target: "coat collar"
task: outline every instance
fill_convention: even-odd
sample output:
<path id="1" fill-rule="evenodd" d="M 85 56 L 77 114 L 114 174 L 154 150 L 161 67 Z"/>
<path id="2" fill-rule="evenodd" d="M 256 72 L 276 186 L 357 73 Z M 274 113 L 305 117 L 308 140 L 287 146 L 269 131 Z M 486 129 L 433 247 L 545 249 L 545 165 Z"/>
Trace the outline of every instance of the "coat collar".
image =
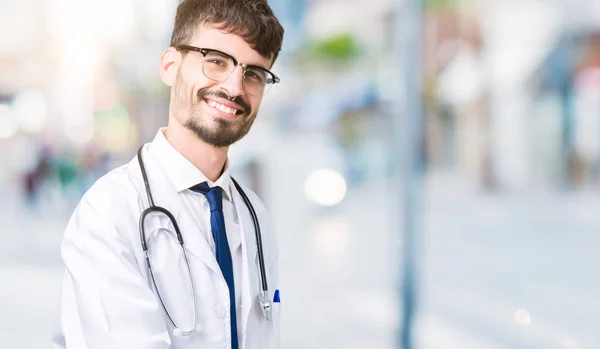
<path id="1" fill-rule="evenodd" d="M 154 139 L 150 144 L 148 148 L 148 152 L 154 155 L 168 180 L 169 180 L 177 193 L 182 192 L 197 184 L 204 182 L 208 182 L 209 186 L 220 186 L 223 190 L 226 199 L 231 199 L 232 185 L 229 170 L 229 160 L 226 161 L 225 168 L 222 174 L 216 182 L 209 181 L 205 175 L 171 145 L 165 136 L 166 127 L 158 130 Z"/>

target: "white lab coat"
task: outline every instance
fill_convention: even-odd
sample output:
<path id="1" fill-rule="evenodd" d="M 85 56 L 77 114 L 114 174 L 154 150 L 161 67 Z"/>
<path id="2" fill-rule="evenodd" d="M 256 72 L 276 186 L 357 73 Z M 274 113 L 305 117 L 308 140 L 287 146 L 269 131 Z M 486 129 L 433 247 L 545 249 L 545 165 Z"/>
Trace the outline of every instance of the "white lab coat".
<path id="1" fill-rule="evenodd" d="M 213 253 L 187 208 L 183 205 L 175 190 L 164 175 L 156 159 L 145 148 L 143 156 L 155 204 L 167 208 L 176 218 L 185 242 L 196 295 L 196 322 L 202 326 L 201 332 L 188 336 L 176 337 L 172 335 L 173 327 L 166 317 L 148 275 L 140 243 L 139 222 L 140 213 L 149 206 L 137 158 L 100 179 L 85 195 L 69 222 L 61 248 L 61 255 L 66 267 L 63 283 L 59 327 L 53 338 L 53 348 L 82 349 L 199 349 L 230 348 L 229 292 Z M 263 315 L 258 301 L 260 278 L 255 235 L 251 217 L 239 193 L 233 190 L 233 200 L 240 222 L 242 233 L 242 285 L 241 306 L 240 349 L 279 349 L 279 303 L 273 303 L 273 319 L 270 323 Z M 187 271 L 181 250 L 168 219 L 162 215 L 148 217 L 146 227 L 147 240 L 151 240 L 151 253 L 154 273 L 167 309 L 177 325 L 187 329 L 193 324 L 193 306 Z M 264 206 L 252 191 L 243 187 L 255 209 L 261 226 L 265 263 L 271 300 L 277 285 L 277 246 L 273 230 Z"/>

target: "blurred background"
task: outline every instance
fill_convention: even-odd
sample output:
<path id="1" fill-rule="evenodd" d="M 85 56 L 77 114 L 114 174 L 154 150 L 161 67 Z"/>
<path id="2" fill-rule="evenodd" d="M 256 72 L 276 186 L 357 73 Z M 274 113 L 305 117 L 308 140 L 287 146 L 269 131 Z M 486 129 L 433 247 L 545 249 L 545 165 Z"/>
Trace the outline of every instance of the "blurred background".
<path id="1" fill-rule="evenodd" d="M 595 0 L 402 0 L 269 0 L 286 30 L 283 51 L 273 70 L 283 80 L 266 97 L 251 134 L 231 149 L 232 172 L 261 195 L 274 221 L 280 244 L 283 349 L 400 348 L 405 333 L 412 333 L 410 349 L 515 349 L 519 348 L 568 349 L 600 348 L 600 280 L 597 273 L 600 257 L 600 175 L 600 2 Z M 64 226 L 82 194 L 99 176 L 131 159 L 140 144 L 150 141 L 167 119 L 168 91 L 158 77 L 159 56 L 169 43 L 177 0 L 26 0 L 2 1 L 0 13 L 0 332 L 3 348 L 47 348 L 57 319 L 63 267 L 58 253 Z"/>

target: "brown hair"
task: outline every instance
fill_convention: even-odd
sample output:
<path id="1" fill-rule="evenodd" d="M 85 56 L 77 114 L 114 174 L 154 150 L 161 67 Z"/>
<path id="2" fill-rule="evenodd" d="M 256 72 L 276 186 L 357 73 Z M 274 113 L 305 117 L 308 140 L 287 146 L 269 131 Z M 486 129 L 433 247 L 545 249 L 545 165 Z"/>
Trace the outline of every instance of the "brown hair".
<path id="1" fill-rule="evenodd" d="M 180 44 L 189 44 L 197 28 L 204 23 L 211 24 L 217 29 L 241 36 L 253 49 L 266 58 L 271 58 L 275 61 L 281 49 L 284 31 L 283 27 L 273 13 L 266 0 L 184 0 L 178 6 L 170 45 L 174 47 Z"/>

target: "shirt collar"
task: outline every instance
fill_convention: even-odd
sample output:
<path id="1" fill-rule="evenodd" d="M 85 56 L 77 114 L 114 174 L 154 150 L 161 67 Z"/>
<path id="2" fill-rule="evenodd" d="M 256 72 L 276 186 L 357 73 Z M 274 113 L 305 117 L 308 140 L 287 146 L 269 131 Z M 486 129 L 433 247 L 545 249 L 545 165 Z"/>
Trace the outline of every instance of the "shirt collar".
<path id="1" fill-rule="evenodd" d="M 231 199 L 231 180 L 229 172 L 229 160 L 226 161 L 225 168 L 221 176 L 214 182 L 207 179 L 205 175 L 171 145 L 166 138 L 164 134 L 166 128 L 159 129 L 148 150 L 157 160 L 162 169 L 177 191 L 181 192 L 195 185 L 206 181 L 210 187 L 218 186 L 222 188 L 227 199 Z"/>

